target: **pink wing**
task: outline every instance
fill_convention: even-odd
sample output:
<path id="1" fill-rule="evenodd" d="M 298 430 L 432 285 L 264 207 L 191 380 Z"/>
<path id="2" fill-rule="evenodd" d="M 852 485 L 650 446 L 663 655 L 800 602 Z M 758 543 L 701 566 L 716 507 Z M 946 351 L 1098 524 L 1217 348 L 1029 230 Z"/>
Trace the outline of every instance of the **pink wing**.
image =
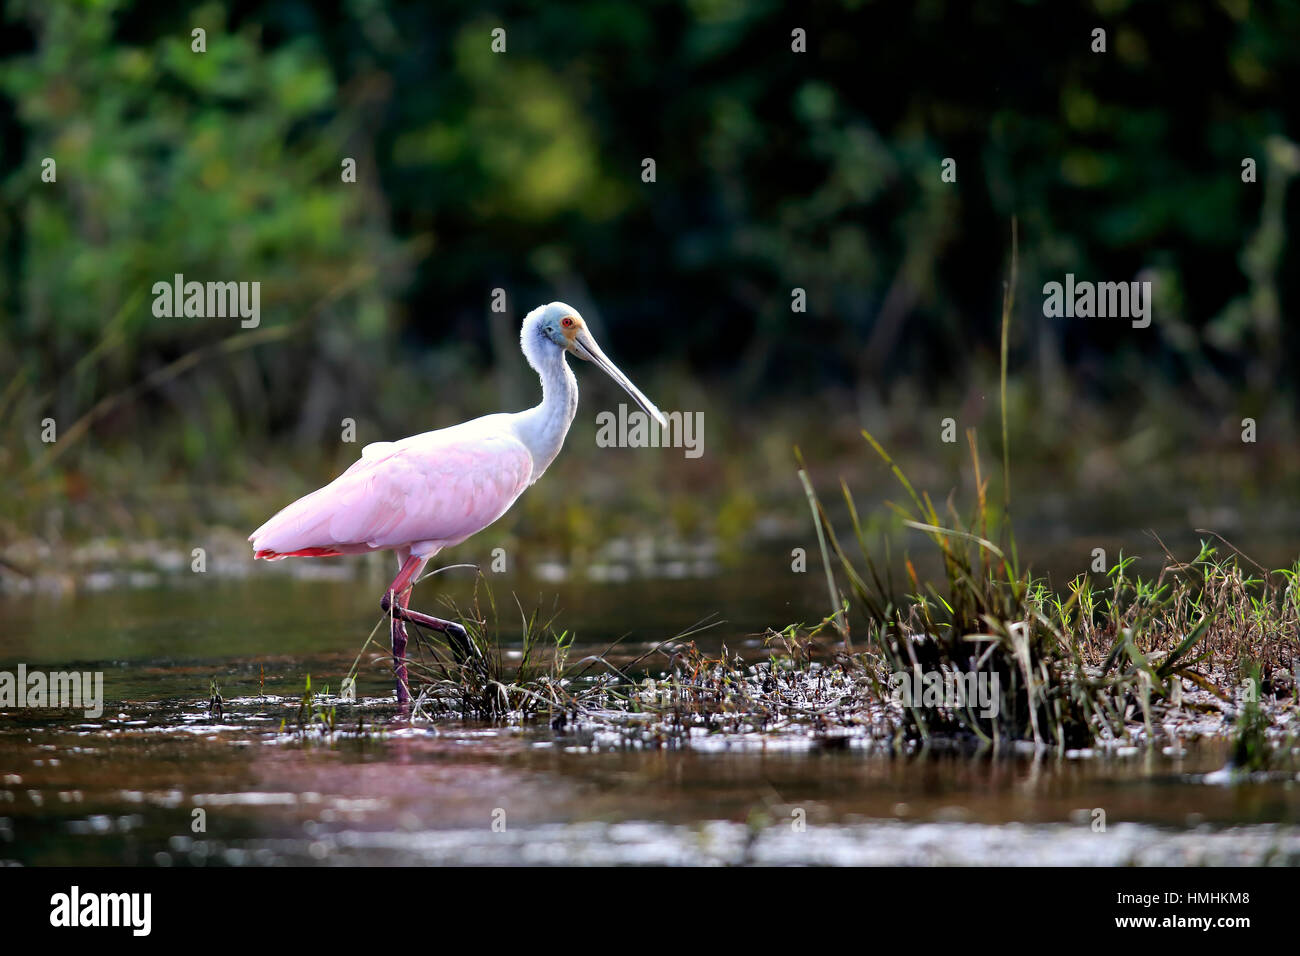
<path id="1" fill-rule="evenodd" d="M 507 510 L 528 485 L 532 474 L 532 459 L 526 447 L 514 437 L 497 432 L 449 434 L 433 432 L 396 442 L 366 447 L 361 458 L 333 482 L 289 505 L 250 536 L 257 557 L 277 558 L 295 554 L 320 556 L 366 552 L 426 542 L 437 547 L 455 544 L 493 523 Z"/>

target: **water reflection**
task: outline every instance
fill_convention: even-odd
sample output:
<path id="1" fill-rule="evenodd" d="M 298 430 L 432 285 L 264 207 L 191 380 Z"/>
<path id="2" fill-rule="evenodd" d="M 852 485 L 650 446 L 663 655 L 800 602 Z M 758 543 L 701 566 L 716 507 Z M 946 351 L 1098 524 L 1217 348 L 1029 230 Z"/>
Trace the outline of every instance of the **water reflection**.
<path id="1" fill-rule="evenodd" d="M 801 739 L 797 747 L 777 740 L 656 750 L 604 746 L 580 726 L 566 730 L 461 723 L 411 726 L 393 716 L 389 673 L 380 647 L 362 658 L 358 704 L 342 706 L 335 740 L 306 739 L 293 731 L 296 700 L 309 673 L 314 687 L 338 686 L 379 615 L 367 598 L 366 580 L 304 580 L 280 576 L 109 591 L 67 599 L 5 599 L 0 666 L 46 664 L 104 671 L 107 708 L 99 721 L 71 711 L 11 711 L 0 714 L 0 860 L 28 864 L 250 865 L 284 863 L 650 863 L 1300 863 L 1300 783 L 1288 773 L 1225 787 L 1206 781 L 1227 757 L 1220 743 L 1088 759 L 941 756 L 907 759 Z M 819 591 L 797 575 L 761 574 L 751 566 L 705 579 L 592 584 L 567 578 L 540 588 L 532 577 L 493 581 L 502 620 L 515 625 L 514 591 L 526 609 L 541 605 L 579 633 L 577 654 L 599 649 L 624 634 L 630 656 L 714 613 L 729 623 L 702 638 L 756 655 L 768 624 L 820 618 Z M 473 580 L 447 575 L 436 588 L 464 605 L 473 598 Z M 205 700 L 213 677 L 229 703 L 224 721 L 209 716 Z"/>

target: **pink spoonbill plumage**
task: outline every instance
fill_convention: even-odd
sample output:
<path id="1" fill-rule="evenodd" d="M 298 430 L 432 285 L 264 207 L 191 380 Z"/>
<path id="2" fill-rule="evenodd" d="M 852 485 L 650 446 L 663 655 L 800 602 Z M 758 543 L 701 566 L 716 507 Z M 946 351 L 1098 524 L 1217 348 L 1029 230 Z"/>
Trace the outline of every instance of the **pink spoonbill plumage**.
<path id="1" fill-rule="evenodd" d="M 661 412 L 602 351 L 577 311 L 564 303 L 553 302 L 530 311 L 522 323 L 520 345 L 526 359 L 542 380 L 542 402 L 522 412 L 490 414 L 461 424 L 363 448 L 361 458 L 329 484 L 291 503 L 250 535 L 255 558 L 274 560 L 292 556 L 324 557 L 387 550 L 396 552 L 400 568 L 380 604 L 389 616 L 398 703 L 408 701 L 406 621 L 443 633 L 462 656 L 473 650 L 463 626 L 409 609 L 410 592 L 425 566 L 441 549 L 459 544 L 499 519 L 528 487 L 539 479 L 558 453 L 577 411 L 578 383 L 565 358 L 569 353 L 594 364 L 616 381 L 661 427 L 667 424 Z"/>

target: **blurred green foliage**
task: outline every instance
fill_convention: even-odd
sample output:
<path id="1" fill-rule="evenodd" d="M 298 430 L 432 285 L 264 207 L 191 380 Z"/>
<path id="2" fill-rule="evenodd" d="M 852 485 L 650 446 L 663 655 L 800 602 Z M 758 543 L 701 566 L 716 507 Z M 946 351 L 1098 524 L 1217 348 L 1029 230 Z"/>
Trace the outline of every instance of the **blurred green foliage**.
<path id="1" fill-rule="evenodd" d="M 385 1 L 204 3 L 26 1 L 7 6 L 0 77 L 0 474 L 13 498 L 205 482 L 284 491 L 260 460 L 323 476 L 356 453 L 338 442 L 339 421 L 354 417 L 363 443 L 530 401 L 533 388 L 514 349 L 518 318 L 536 303 L 569 300 L 606 334 L 607 348 L 668 407 L 710 407 L 731 423 L 716 452 L 754 453 L 760 416 L 800 422 L 831 407 L 853 417 L 884 404 L 958 395 L 986 380 L 1013 216 L 1019 219 L 1021 269 L 1012 391 L 1028 417 L 1058 415 L 1081 395 L 1103 402 L 1173 394 L 1188 420 L 1261 410 L 1294 390 L 1286 373 L 1300 347 L 1286 316 L 1300 291 L 1296 244 L 1287 241 L 1296 208 L 1300 9 L 1295 3 L 981 0 L 780 3 L 679 0 L 427 4 Z M 1067 272 L 1100 280 L 1157 279 L 1157 314 L 1152 329 L 1042 318 L 1039 288 Z M 178 272 L 192 279 L 262 282 L 262 339 L 229 320 L 155 318 L 148 289 Z M 745 469 L 725 468 L 727 527 L 756 514 Z M 55 456 L 39 440 L 44 417 L 76 430 Z M 510 314 L 494 319 L 487 308 L 493 287 L 508 290 Z M 1242 158 L 1257 159 L 1258 183 L 1241 182 Z M 57 160 L 58 182 L 41 182 L 42 158 Z M 791 313 L 793 288 L 807 290 L 807 313 Z M 940 180 L 943 158 L 957 159 L 957 183 Z M 1107 53 L 1089 49 L 1097 26 L 1107 29 Z M 791 52 L 793 29 L 807 31 L 807 53 Z M 344 157 L 357 160 L 357 183 L 340 178 Z M 506 29 L 507 52 L 492 52 L 492 30 Z M 195 27 L 206 30 L 206 53 L 190 49 Z M 697 509 L 681 505 L 677 520 L 695 528 Z M 644 158 L 656 160 L 656 181 L 641 180 Z"/>

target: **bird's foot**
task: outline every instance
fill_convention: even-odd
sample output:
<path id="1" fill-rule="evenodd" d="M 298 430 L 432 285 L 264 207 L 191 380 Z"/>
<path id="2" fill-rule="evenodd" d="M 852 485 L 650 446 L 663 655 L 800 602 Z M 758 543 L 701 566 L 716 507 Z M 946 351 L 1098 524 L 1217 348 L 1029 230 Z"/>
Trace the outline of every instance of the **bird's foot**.
<path id="1" fill-rule="evenodd" d="M 471 666 L 482 672 L 484 663 L 482 653 L 461 624 L 441 619 L 397 605 L 391 605 L 386 594 L 381 604 L 387 612 L 390 606 L 393 618 L 398 621 L 409 622 L 442 633 L 446 638 L 458 666 Z"/>
<path id="2" fill-rule="evenodd" d="M 445 632 L 457 663 L 462 666 L 471 666 L 481 671 L 484 663 L 481 651 L 475 643 L 469 636 L 467 631 L 461 624 L 449 622 Z"/>

